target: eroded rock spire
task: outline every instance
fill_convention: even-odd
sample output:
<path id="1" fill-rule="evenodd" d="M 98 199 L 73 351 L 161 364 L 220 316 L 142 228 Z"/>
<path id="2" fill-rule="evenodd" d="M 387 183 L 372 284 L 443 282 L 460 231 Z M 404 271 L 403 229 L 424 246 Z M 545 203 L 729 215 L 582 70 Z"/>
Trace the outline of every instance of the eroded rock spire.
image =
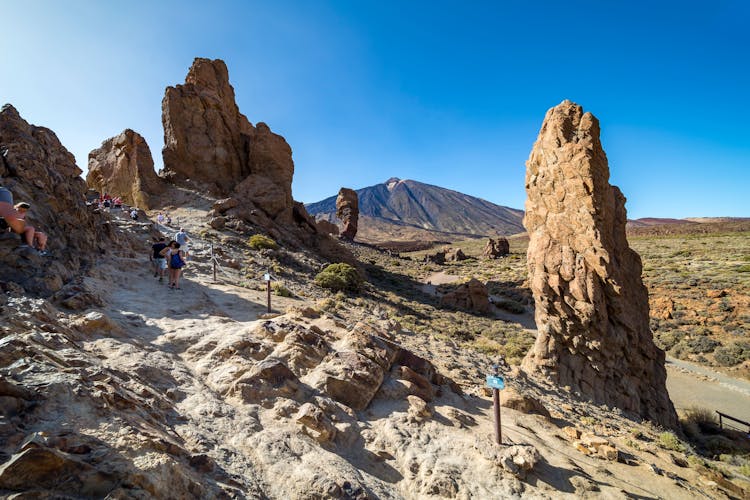
<path id="1" fill-rule="evenodd" d="M 583 113 L 582 107 L 567 100 L 548 111 L 527 163 L 526 182 L 527 197 L 524 224 L 530 236 L 527 259 L 530 285 L 536 304 L 536 321 L 539 333 L 535 344 L 523 362 L 522 369 L 532 375 L 540 376 L 580 393 L 596 402 L 618 407 L 669 427 L 677 425 L 677 418 L 665 385 L 664 352 L 655 346 L 649 326 L 648 293 L 641 279 L 642 264 L 639 255 L 628 246 L 625 231 L 626 219 L 625 198 L 618 188 L 610 185 L 608 162 L 599 138 L 599 122 L 590 112 Z"/>

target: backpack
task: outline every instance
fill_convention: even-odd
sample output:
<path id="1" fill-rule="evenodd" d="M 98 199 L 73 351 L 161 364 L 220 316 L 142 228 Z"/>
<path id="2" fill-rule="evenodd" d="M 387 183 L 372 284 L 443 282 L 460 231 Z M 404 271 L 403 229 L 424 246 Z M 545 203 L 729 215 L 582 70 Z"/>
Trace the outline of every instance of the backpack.
<path id="1" fill-rule="evenodd" d="M 171 254 L 170 261 L 170 267 L 175 269 L 179 269 L 183 267 L 184 267 L 185 263 L 181 256 L 180 255 L 179 251 Z"/>

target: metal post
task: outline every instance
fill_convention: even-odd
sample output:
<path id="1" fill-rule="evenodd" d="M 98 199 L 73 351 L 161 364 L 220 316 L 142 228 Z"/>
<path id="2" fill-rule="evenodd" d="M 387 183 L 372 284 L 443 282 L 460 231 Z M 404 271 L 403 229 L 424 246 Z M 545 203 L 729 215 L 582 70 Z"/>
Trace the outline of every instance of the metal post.
<path id="1" fill-rule="evenodd" d="M 271 314 L 271 281 L 267 279 L 267 312 Z"/>
<path id="2" fill-rule="evenodd" d="M 502 444 L 501 419 L 501 407 L 500 403 L 499 390 L 493 387 L 493 402 L 494 408 L 495 430 L 495 439 L 497 444 L 500 445 Z M 495 368 L 495 376 L 499 376 L 497 364 L 494 368 Z"/>

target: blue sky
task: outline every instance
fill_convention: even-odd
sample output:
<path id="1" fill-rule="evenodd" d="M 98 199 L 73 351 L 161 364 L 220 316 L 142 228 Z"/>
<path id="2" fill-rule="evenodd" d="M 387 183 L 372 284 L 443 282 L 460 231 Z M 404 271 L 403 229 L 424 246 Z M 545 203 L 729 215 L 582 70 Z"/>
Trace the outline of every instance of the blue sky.
<path id="1" fill-rule="evenodd" d="M 88 152 L 127 127 L 145 135 L 158 168 L 161 164 L 161 100 L 166 86 L 182 83 L 194 56 L 225 59 L 240 109 L 253 123 L 263 121 L 286 138 L 293 150 L 296 167 L 293 188 L 294 198 L 308 203 L 335 194 L 341 186 L 360 188 L 397 176 L 443 186 L 518 209 L 524 207 L 524 165 L 547 109 L 568 98 L 600 118 L 603 144 L 610 160 L 611 179 L 627 196 L 628 217 L 750 216 L 750 57 L 750 8 L 742 1 L 687 2 L 515 1 L 448 2 L 360 1 L 188 2 L 4 1 L 0 52 L 0 101 L 12 103 L 29 122 L 53 129 L 85 172 Z"/>

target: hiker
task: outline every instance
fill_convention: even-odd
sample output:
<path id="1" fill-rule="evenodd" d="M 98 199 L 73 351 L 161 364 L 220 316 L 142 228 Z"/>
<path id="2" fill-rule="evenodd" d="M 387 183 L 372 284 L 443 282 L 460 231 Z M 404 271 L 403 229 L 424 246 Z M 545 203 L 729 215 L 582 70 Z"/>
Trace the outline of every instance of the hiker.
<path id="1" fill-rule="evenodd" d="M 136 208 L 133 208 L 130 213 L 130 218 L 135 221 L 139 220 L 138 219 L 138 213 Z"/>
<path id="2" fill-rule="evenodd" d="M 178 242 L 174 241 L 168 251 L 169 278 L 170 282 L 169 288 L 180 290 L 179 281 L 180 276 L 185 265 L 184 254 L 183 250 L 181 250 L 181 246 Z"/>
<path id="3" fill-rule="evenodd" d="M 33 248 L 35 247 L 42 255 L 46 255 L 46 246 L 48 237 L 44 232 L 38 231 L 32 226 L 26 225 L 24 229 L 24 233 L 27 245 Z M 13 206 L 18 213 L 20 219 L 25 220 L 26 215 L 31 205 L 25 202 L 21 202 Z"/>
<path id="4" fill-rule="evenodd" d="M 4 226 L 3 230 L 9 230 L 20 235 L 24 235 L 25 223 L 23 219 L 13 205 L 13 195 L 9 190 L 1 186 L 0 187 L 0 214 Z M 27 245 L 31 243 L 31 241 L 27 241 Z"/>
<path id="5" fill-rule="evenodd" d="M 158 241 L 152 245 L 152 251 L 150 255 L 150 260 L 151 260 L 154 273 L 154 277 L 159 277 L 159 282 L 163 281 L 164 271 L 167 269 L 166 258 L 160 254 L 167 246 L 164 237 L 160 237 Z"/>
<path id="6" fill-rule="evenodd" d="M 179 232 L 176 233 L 174 239 L 180 246 L 182 252 L 184 253 L 185 259 L 189 259 L 189 246 L 188 244 L 191 240 L 187 235 L 184 228 L 180 228 Z"/>
<path id="7" fill-rule="evenodd" d="M 157 222 L 159 225 L 163 225 L 165 221 L 164 213 L 160 212 L 157 215 Z"/>

